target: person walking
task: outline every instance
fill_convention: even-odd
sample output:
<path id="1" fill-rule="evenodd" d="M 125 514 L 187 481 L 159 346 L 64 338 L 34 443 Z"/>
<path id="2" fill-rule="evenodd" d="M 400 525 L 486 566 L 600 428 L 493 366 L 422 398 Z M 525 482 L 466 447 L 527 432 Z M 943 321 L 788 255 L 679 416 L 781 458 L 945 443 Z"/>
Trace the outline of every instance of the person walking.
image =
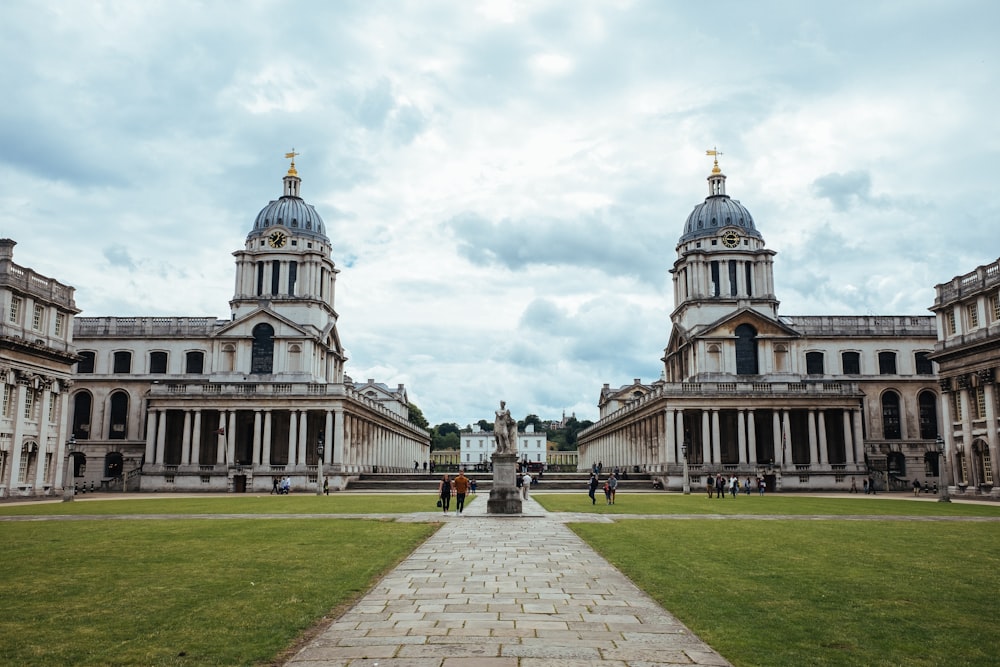
<path id="1" fill-rule="evenodd" d="M 715 488 L 715 478 L 710 472 L 706 480 L 706 487 L 708 498 L 712 499 Z"/>
<path id="2" fill-rule="evenodd" d="M 454 480 L 453 486 L 454 485 L 456 497 L 456 515 L 462 514 L 464 507 L 466 495 L 469 489 L 469 479 L 464 475 L 464 471 L 460 470 L 458 475 Z"/>
<path id="3" fill-rule="evenodd" d="M 328 478 L 324 477 L 323 490 L 324 494 L 328 496 L 329 494 L 329 482 Z"/>
<path id="4" fill-rule="evenodd" d="M 525 471 L 522 478 L 522 499 L 529 499 L 529 492 L 530 486 L 532 482 L 532 478 L 531 474 Z"/>
<path id="5" fill-rule="evenodd" d="M 439 499 L 442 507 L 443 513 L 447 513 L 449 509 L 452 489 L 452 485 L 448 474 L 444 474 L 439 484 Z"/>
<path id="6" fill-rule="evenodd" d="M 477 481 L 475 478 L 471 478 L 470 481 L 470 494 L 472 495 L 476 495 L 477 491 Z"/>
<path id="7" fill-rule="evenodd" d="M 595 472 L 592 472 L 588 484 L 588 494 L 592 501 L 592 504 L 596 504 L 596 500 L 595 495 L 597 489 L 599 485 L 599 481 Z"/>
<path id="8" fill-rule="evenodd" d="M 609 496 L 609 504 L 615 504 L 615 500 L 618 483 L 618 479 L 614 473 L 608 478 Z"/>
<path id="9" fill-rule="evenodd" d="M 727 481 L 724 475 L 720 473 L 716 477 L 716 492 L 717 498 L 724 499 L 726 494 Z"/>

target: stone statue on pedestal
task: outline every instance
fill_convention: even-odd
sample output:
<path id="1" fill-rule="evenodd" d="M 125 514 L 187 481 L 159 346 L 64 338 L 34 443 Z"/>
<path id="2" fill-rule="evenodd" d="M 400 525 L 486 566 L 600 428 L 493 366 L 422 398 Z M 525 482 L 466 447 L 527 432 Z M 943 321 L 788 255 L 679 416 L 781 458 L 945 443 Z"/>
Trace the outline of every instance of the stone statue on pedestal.
<path id="1" fill-rule="evenodd" d="M 517 465 L 517 422 L 511 415 L 504 401 L 501 401 L 499 410 L 495 412 L 494 435 L 496 442 L 496 451 L 492 454 L 493 472 L 492 486 L 487 506 L 487 514 L 522 514 L 522 502 L 521 495 L 516 487 Z"/>
<path id="2" fill-rule="evenodd" d="M 494 435 L 497 445 L 496 452 L 500 454 L 517 454 L 517 424 L 506 407 L 506 403 L 502 400 L 500 403 L 500 409 L 495 412 Z"/>

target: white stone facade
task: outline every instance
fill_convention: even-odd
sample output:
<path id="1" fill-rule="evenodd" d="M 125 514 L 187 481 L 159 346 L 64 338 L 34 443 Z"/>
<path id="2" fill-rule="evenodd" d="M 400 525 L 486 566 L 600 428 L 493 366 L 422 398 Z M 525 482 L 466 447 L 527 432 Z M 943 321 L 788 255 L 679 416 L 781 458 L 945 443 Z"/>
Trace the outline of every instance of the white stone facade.
<path id="1" fill-rule="evenodd" d="M 76 359 L 73 349 L 73 319 L 79 311 L 75 306 L 74 289 L 13 262 L 14 241 L 0 238 L 0 378 L 3 384 L 2 408 L 0 412 L 0 497 L 45 496 L 61 493 L 66 483 L 67 442 L 69 438 L 67 419 L 72 366 Z M 75 458 L 75 470 L 79 471 L 82 461 Z"/>
<path id="2" fill-rule="evenodd" d="M 76 318 L 75 340 L 80 357 L 72 399 L 72 432 L 88 460 L 85 481 L 139 488 L 144 491 L 268 491 L 279 477 L 290 476 L 294 490 L 316 490 L 320 466 L 334 489 L 343 487 L 350 477 L 364 471 L 410 469 L 412 460 L 427 460 L 430 435 L 409 422 L 406 390 L 374 382 L 356 383 L 344 374 L 345 355 L 338 334 L 334 300 L 337 271 L 331 258 L 331 246 L 319 215 L 298 196 L 300 181 L 293 165 L 284 179 L 284 195 L 263 208 L 236 259 L 236 278 L 229 319 L 170 317 L 120 317 Z"/>
<path id="3" fill-rule="evenodd" d="M 479 425 L 472 425 L 470 431 L 462 431 L 460 435 L 460 461 L 463 466 L 476 466 L 488 465 L 496 448 L 496 442 L 492 431 L 482 430 Z M 545 432 L 534 432 L 534 424 L 527 424 L 524 431 L 519 431 L 517 441 L 517 453 L 520 461 L 526 461 L 536 463 L 546 463 L 547 441 Z"/>
<path id="4" fill-rule="evenodd" d="M 1000 497 L 998 458 L 1000 454 L 1000 393 L 996 385 L 1000 360 L 1000 259 L 936 287 L 936 297 L 932 310 L 936 317 L 938 341 L 932 358 L 939 367 L 943 424 L 942 435 L 946 449 L 947 463 L 944 473 L 952 492 L 962 495 Z"/>
<path id="5" fill-rule="evenodd" d="M 937 468 L 924 455 L 935 448 L 939 420 L 937 375 L 930 359 L 936 338 L 932 316 L 780 316 L 773 278 L 774 251 L 768 249 L 748 210 L 725 194 L 725 177 L 717 167 L 709 177 L 709 197 L 688 216 L 672 270 L 675 305 L 661 380 L 646 384 L 639 380 L 615 389 L 605 384 L 599 399 L 600 420 L 579 435 L 580 471 L 600 461 L 606 467 L 637 467 L 660 476 L 668 489 L 682 489 L 683 449 L 686 443 L 691 485 L 696 486 L 709 472 L 766 478 L 772 490 L 849 490 L 870 475 L 879 487 L 906 485 L 912 478 L 925 479 Z"/>

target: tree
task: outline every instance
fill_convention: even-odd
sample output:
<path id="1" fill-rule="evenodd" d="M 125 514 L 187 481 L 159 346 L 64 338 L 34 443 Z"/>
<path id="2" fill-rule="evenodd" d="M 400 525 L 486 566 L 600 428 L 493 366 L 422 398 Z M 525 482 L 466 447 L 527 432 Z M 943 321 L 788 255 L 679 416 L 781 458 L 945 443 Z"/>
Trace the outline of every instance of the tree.
<path id="1" fill-rule="evenodd" d="M 523 430 L 529 424 L 533 424 L 535 427 L 535 432 L 545 432 L 546 430 L 544 423 L 536 414 L 528 414 L 522 422 L 519 422 L 519 428 Z"/>
<path id="2" fill-rule="evenodd" d="M 482 418 L 477 424 L 482 431 L 492 432 L 494 429 L 494 423 L 488 421 Z"/>
<path id="3" fill-rule="evenodd" d="M 456 423 L 443 423 L 436 426 L 431 429 L 431 450 L 435 451 L 449 449 L 456 450 L 460 448 L 460 429 Z"/>
<path id="4" fill-rule="evenodd" d="M 429 424 L 419 407 L 413 403 L 408 403 L 408 420 L 415 425 L 426 430 L 429 429 Z"/>

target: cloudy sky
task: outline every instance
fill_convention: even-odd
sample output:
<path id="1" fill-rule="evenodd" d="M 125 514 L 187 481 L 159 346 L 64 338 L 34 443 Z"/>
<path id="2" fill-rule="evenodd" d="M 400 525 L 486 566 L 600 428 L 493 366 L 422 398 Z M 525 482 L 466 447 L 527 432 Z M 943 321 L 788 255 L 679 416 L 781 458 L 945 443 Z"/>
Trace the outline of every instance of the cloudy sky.
<path id="1" fill-rule="evenodd" d="M 534 1 L 136 2 L 5 0 L 0 8 L 0 235 L 16 239 L 15 261 L 74 286 L 82 315 L 228 316 L 234 281 L 233 251 L 240 249 L 258 211 L 280 193 L 286 152 L 295 147 L 303 197 L 323 215 L 340 270 L 336 307 L 351 377 L 404 385 L 432 424 L 487 419 L 503 397 L 517 415 L 596 417 L 599 388 L 658 378 L 674 305 L 669 272 L 686 215 L 707 195 L 708 148 L 719 147 L 729 195 L 747 205 L 775 258 L 776 289 L 783 314 L 928 314 L 936 284 L 1000 257 L 998 197 L 1000 5 L 992 0 L 797 2 Z"/>

